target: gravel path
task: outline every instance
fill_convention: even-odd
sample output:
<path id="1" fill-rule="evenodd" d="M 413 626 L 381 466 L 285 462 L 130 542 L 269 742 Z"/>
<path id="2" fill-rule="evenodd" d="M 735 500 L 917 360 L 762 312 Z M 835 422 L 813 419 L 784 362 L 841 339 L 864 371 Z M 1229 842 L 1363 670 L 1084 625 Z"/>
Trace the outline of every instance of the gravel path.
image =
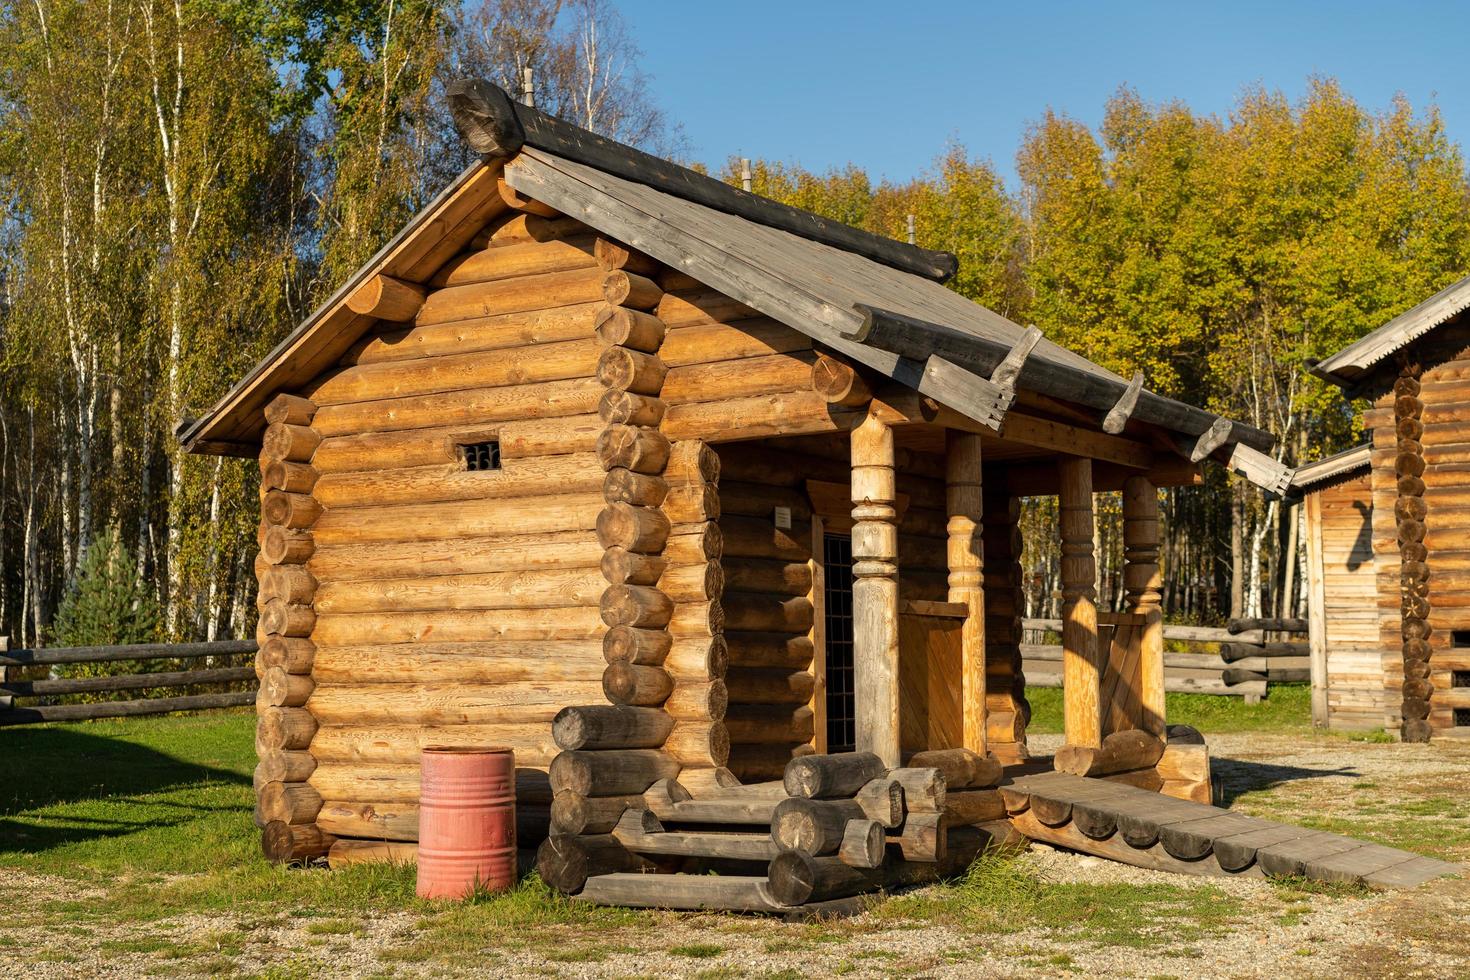
<path id="1" fill-rule="evenodd" d="M 648 914 L 625 926 L 597 930 L 557 925 L 531 930 L 497 929 L 492 921 L 438 933 L 417 914 L 395 913 L 345 921 L 282 916 L 262 921 L 193 916 L 147 925 L 120 924 L 106 913 L 105 884 L 88 889 L 60 879 L 8 874 L 0 889 L 8 913 L 0 931 L 0 955 L 31 978 L 147 975 L 400 976 L 538 975 L 573 977 L 815 977 L 819 976 L 1036 977 L 1068 974 L 1146 977 L 1470 977 L 1470 880 L 1448 879 L 1410 892 L 1376 893 L 1337 889 L 1306 890 L 1248 879 L 1198 879 L 1148 871 L 1035 845 L 1018 863 L 1027 880 L 1062 886 L 1075 924 L 1031 916 L 1014 929 L 995 931 L 991 915 L 969 915 L 946 904 L 955 890 L 941 886 L 912 893 L 897 906 L 839 922 L 797 925 L 739 916 Z M 1339 821 L 1388 843 L 1413 844 L 1451 860 L 1470 861 L 1470 748 L 1359 743 L 1319 736 L 1232 735 L 1209 738 L 1217 777 L 1237 809 L 1287 821 Z M 90 912 L 58 924 L 55 910 L 43 907 L 61 896 Z M 1112 935 L 1111 927 L 1141 917 L 1145 927 Z"/>

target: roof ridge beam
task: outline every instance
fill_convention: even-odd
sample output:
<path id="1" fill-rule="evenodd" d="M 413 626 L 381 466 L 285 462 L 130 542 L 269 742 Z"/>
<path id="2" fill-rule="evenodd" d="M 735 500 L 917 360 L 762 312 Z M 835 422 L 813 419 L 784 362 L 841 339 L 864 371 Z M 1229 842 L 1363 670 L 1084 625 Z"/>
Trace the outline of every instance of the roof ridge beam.
<path id="1" fill-rule="evenodd" d="M 930 250 L 873 234 L 732 186 L 713 178 L 596 134 L 511 99 L 505 91 L 482 79 L 462 79 L 451 82 L 445 91 L 456 127 L 473 150 L 492 157 L 508 157 L 527 145 L 717 210 L 864 256 L 886 265 L 942 283 L 953 277 L 959 266 L 953 253 Z"/>

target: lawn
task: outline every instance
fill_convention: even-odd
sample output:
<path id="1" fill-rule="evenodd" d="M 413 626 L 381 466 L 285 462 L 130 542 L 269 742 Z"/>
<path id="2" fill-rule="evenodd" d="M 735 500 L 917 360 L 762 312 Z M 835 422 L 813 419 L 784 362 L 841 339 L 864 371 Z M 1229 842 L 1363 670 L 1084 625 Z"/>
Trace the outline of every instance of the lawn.
<path id="1" fill-rule="evenodd" d="M 88 956 L 127 956 L 169 972 L 311 974 L 338 954 L 367 958 L 349 973 L 453 972 L 496 961 L 551 973 L 599 963 L 611 970 L 634 955 L 654 951 L 683 976 L 784 975 L 767 967 L 729 972 L 729 952 L 756 944 L 768 953 L 816 957 L 808 970 L 878 971 L 945 968 L 1005 946 L 1020 971 L 1067 972 L 1078 949 L 1168 950 L 1228 939 L 1251 915 L 1276 914 L 1302 918 L 1315 902 L 1360 901 L 1362 896 L 1275 894 L 1245 902 L 1237 891 L 1247 883 L 1168 878 L 1114 866 L 1099 878 L 1049 871 L 1036 854 L 982 859 L 965 879 L 891 899 L 860 920 L 804 927 L 731 916 L 692 916 L 595 908 L 558 898 L 531 876 L 510 893 L 465 903 L 425 903 L 415 898 L 413 869 L 363 865 L 336 872 L 271 866 L 261 858 L 251 817 L 254 716 L 249 713 L 220 713 L 20 728 L 0 732 L 0 900 L 8 909 L 0 946 L 26 945 L 21 936 L 49 936 L 52 944 L 30 957 L 84 963 Z M 1237 700 L 1170 694 L 1170 718 L 1211 731 L 1269 730 L 1279 734 L 1307 733 L 1305 692 L 1282 687 L 1263 705 L 1247 707 Z M 1034 729 L 1060 728 L 1057 691 L 1034 691 Z M 893 952 L 882 938 L 893 934 L 928 952 Z M 959 945 L 931 950 L 935 936 Z M 56 933 L 60 923 L 77 938 L 70 943 Z"/>

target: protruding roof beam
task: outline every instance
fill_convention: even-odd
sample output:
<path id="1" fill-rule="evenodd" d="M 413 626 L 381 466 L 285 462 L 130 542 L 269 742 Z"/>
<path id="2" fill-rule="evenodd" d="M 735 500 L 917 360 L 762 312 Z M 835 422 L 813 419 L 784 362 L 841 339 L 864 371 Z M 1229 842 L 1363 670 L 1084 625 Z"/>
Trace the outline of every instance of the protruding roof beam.
<path id="1" fill-rule="evenodd" d="M 845 339 L 870 345 L 922 363 L 936 355 L 981 377 L 988 375 L 1013 348 L 984 337 L 858 303 L 855 309 L 864 318 L 858 328 L 844 333 Z M 1121 379 L 1087 371 L 1047 356 L 1031 356 L 1026 359 L 1017 379 L 1024 387 L 1103 411 L 1113 410 L 1130 386 Z M 1220 417 L 1210 412 L 1172 400 L 1144 389 L 1139 392 L 1131 418 L 1196 437 L 1208 431 Z M 1275 441 L 1270 434 L 1240 423 L 1231 423 L 1227 441 L 1239 442 L 1261 450 L 1269 449 Z"/>
<path id="2" fill-rule="evenodd" d="M 1227 467 L 1232 472 L 1246 479 L 1269 492 L 1284 496 L 1291 485 L 1296 470 L 1267 455 L 1242 444 L 1236 444 L 1233 448 Z"/>
<path id="3" fill-rule="evenodd" d="M 1104 432 L 1116 435 L 1123 431 L 1129 418 L 1136 407 L 1138 399 L 1143 387 L 1144 377 L 1141 371 L 1136 371 L 1130 381 L 1126 390 L 1104 419 L 1102 427 Z"/>

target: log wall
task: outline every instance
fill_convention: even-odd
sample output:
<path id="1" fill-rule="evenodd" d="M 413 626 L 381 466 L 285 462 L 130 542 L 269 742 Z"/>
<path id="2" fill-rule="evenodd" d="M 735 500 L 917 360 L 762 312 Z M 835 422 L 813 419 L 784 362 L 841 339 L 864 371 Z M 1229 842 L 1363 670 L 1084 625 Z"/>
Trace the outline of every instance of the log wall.
<path id="1" fill-rule="evenodd" d="M 1470 488 L 1470 330 L 1453 324 L 1434 333 L 1400 357 L 1397 377 L 1363 417 L 1372 434 L 1373 533 L 1380 637 L 1387 691 L 1386 718 L 1390 727 L 1399 727 L 1405 740 L 1421 741 L 1432 736 L 1470 737 L 1470 556 Z"/>
<path id="2" fill-rule="evenodd" d="M 293 814 L 325 834 L 399 841 L 416 840 L 420 749 L 448 741 L 510 746 L 516 752 L 521 835 L 531 846 L 547 833 L 552 795 L 547 771 L 556 754 L 551 721 L 565 705 L 604 700 L 602 549 L 595 530 L 605 502 L 597 442 L 604 429 L 595 316 L 604 304 L 605 271 L 596 261 L 594 236 L 582 225 L 511 212 L 440 270 L 411 322 L 380 322 L 336 366 L 301 392 L 313 409 L 306 436 L 265 442 L 309 463 L 309 471 L 284 469 L 276 481 L 291 488 L 263 507 L 270 521 L 262 553 L 295 563 L 264 568 L 262 594 L 278 605 L 261 613 L 269 639 L 303 675 L 283 705 L 262 707 L 294 772 L 307 774 L 289 796 Z M 470 471 L 460 446 L 495 440 L 500 444 L 500 469 Z"/>
<path id="3" fill-rule="evenodd" d="M 1374 729 L 1386 726 L 1386 694 L 1384 660 L 1377 603 L 1377 572 L 1372 542 L 1374 515 L 1370 475 L 1365 475 L 1313 494 L 1312 506 L 1320 527 L 1308 545 L 1321 549 L 1322 593 L 1321 643 L 1325 656 L 1327 725 L 1333 729 Z"/>

